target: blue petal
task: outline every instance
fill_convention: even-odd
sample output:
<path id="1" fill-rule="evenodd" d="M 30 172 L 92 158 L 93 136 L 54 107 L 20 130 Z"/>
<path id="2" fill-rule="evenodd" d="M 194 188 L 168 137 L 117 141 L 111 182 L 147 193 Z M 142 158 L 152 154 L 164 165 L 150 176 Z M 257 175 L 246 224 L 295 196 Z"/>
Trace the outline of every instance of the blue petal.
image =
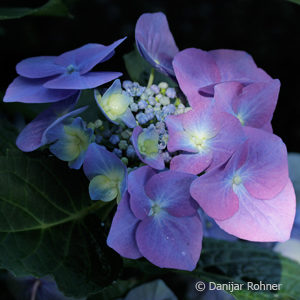
<path id="1" fill-rule="evenodd" d="M 84 155 L 88 147 L 92 140 L 93 136 L 93 130 L 89 128 L 87 130 L 82 119 L 79 117 L 73 120 L 71 124 L 67 124 L 63 126 L 59 126 L 59 131 L 54 132 L 58 133 L 57 140 L 54 144 L 50 146 L 50 151 L 56 156 L 60 159 L 64 161 L 68 161 L 71 168 L 78 169 L 80 168 L 82 164 L 84 159 Z M 51 137 L 55 138 L 54 137 L 53 132 Z"/>
<path id="2" fill-rule="evenodd" d="M 70 74 L 65 73 L 49 81 L 45 82 L 44 87 L 50 89 L 62 89 L 79 90 L 93 88 L 97 87 L 115 79 L 121 76 L 123 74 L 119 72 L 90 72 L 85 74 L 81 74 L 78 72 L 74 72 Z"/>
<path id="3" fill-rule="evenodd" d="M 34 79 L 30 79 L 18 76 L 20 77 L 15 78 L 13 82 L 9 86 L 6 91 L 3 101 L 6 102 L 12 102 L 35 103 L 46 103 L 57 102 L 73 95 L 77 92 L 76 89 L 65 90 L 53 89 L 44 88 L 43 84 L 52 78 Z"/>
<path id="4" fill-rule="evenodd" d="M 16 143 L 19 149 L 26 152 L 34 151 L 36 149 L 52 141 L 50 135 L 48 137 L 48 131 L 55 126 L 59 124 L 68 118 L 79 114 L 84 111 L 88 107 L 84 107 L 71 111 L 69 110 L 73 109 L 79 97 L 79 93 L 67 99 L 54 104 L 40 114 L 22 130 L 17 139 Z"/>
<path id="5" fill-rule="evenodd" d="M 54 56 L 41 56 L 37 57 L 33 57 L 25 59 L 18 63 L 16 67 L 16 70 L 19 75 L 29 78 L 42 78 L 51 76 L 59 74 L 64 72 L 65 71 L 65 67 L 55 64 L 54 61 L 56 57 Z"/>
<path id="6" fill-rule="evenodd" d="M 124 257 L 134 259 L 140 258 L 142 256 L 139 251 L 136 243 L 135 234 L 137 226 L 139 221 L 133 214 L 130 209 L 129 204 L 129 194 L 125 193 L 119 205 L 118 206 L 117 211 L 113 219 L 109 234 L 107 240 L 108 246 L 112 248 Z"/>
<path id="7" fill-rule="evenodd" d="M 150 64 L 161 72 L 165 74 L 173 77 L 175 76 L 172 65 L 172 61 L 174 57 L 178 50 L 173 37 L 170 31 L 166 17 L 164 14 L 159 12 L 160 13 L 146 13 L 141 16 L 138 20 L 136 25 L 135 34 L 136 41 L 137 47 L 140 53 Z"/>
<path id="8" fill-rule="evenodd" d="M 64 53 L 59 56 L 55 59 L 55 63 L 66 67 L 70 65 L 73 65 L 79 68 L 80 74 L 83 74 L 91 70 L 97 64 L 106 60 L 112 56 L 115 48 L 123 42 L 127 38 L 123 38 L 115 42 L 108 46 L 105 46 L 101 44 L 97 44 L 93 43 L 87 44 L 81 47 Z"/>
<path id="9" fill-rule="evenodd" d="M 105 199 L 99 198 L 100 193 L 103 193 L 102 189 L 106 191 L 106 186 L 101 186 L 100 182 L 106 178 L 111 181 L 112 184 L 116 184 L 118 191 L 118 199 L 121 199 L 126 189 L 127 183 L 127 168 L 116 155 L 106 150 L 105 148 L 94 143 L 92 143 L 87 150 L 85 159 L 83 167 L 85 175 L 91 180 L 91 198 L 94 200 L 101 200 L 105 201 Z M 99 175 L 104 176 L 100 178 L 97 178 L 102 180 L 95 179 L 92 184 L 92 180 Z"/>

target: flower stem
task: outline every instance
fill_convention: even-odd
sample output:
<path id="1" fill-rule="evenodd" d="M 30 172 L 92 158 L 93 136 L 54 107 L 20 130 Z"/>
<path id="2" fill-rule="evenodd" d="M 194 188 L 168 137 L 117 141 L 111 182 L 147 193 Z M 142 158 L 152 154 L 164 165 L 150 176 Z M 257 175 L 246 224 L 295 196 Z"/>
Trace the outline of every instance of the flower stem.
<path id="1" fill-rule="evenodd" d="M 36 297 L 38 289 L 41 283 L 39 279 L 37 279 L 34 283 L 32 290 L 31 297 L 30 299 L 32 300 L 36 300 Z"/>
<path id="2" fill-rule="evenodd" d="M 151 71 L 148 82 L 147 87 L 148 88 L 153 84 L 154 78 L 154 71 L 155 71 L 153 67 L 151 70 Z"/>

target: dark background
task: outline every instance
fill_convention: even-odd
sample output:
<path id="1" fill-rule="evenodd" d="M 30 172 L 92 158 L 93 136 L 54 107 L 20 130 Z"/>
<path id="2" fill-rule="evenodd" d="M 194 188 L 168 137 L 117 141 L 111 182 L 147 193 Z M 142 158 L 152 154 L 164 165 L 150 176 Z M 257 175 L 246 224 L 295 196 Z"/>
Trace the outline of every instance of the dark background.
<path id="1" fill-rule="evenodd" d="M 253 56 L 258 66 L 264 69 L 274 78 L 279 78 L 282 85 L 278 104 L 273 121 L 274 132 L 280 136 L 286 142 L 289 151 L 300 151 L 300 65 L 299 61 L 300 47 L 299 39 L 300 35 L 300 6 L 284 0 L 225 0 L 169 1 L 161 1 L 153 0 L 149 1 L 79 0 L 65 0 L 74 18 L 36 17 L 26 17 L 21 19 L 1 21 L 0 26 L 0 62 L 1 70 L 0 91 L 3 92 L 16 75 L 14 69 L 17 62 L 26 57 L 42 55 L 56 55 L 90 42 L 109 44 L 125 35 L 129 38 L 117 49 L 116 55 L 102 66 L 112 71 L 123 71 L 126 75 L 122 59 L 122 55 L 132 50 L 134 39 L 134 29 L 136 21 L 142 13 L 161 11 L 167 15 L 170 27 L 179 48 L 195 47 L 207 50 L 222 48 L 245 50 Z M 30 1 L 0 0 L 0 6 L 21 6 L 36 7 L 48 1 Z"/>

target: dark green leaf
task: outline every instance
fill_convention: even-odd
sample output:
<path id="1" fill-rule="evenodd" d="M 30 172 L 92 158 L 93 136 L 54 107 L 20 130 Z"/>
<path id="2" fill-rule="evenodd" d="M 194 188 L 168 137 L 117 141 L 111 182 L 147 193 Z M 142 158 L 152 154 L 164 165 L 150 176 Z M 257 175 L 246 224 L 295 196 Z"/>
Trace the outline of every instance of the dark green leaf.
<path id="1" fill-rule="evenodd" d="M 136 49 L 131 52 L 127 54 L 124 55 L 123 58 L 125 62 L 126 69 L 131 79 L 132 80 L 137 82 L 142 85 L 147 85 L 149 77 L 151 72 L 152 66 L 146 61 L 141 57 L 137 49 Z M 168 77 L 156 71 L 155 70 L 154 77 L 154 83 L 165 82 L 166 82 L 172 87 L 176 87 L 177 85 L 175 82 Z"/>
<path id="2" fill-rule="evenodd" d="M 244 284 L 245 290 L 241 291 L 234 291 L 233 294 L 238 300 L 255 300 L 272 299 L 297 300 L 300 294 L 300 264 L 283 257 L 269 249 L 262 248 L 246 242 L 228 242 L 209 239 L 205 239 L 201 256 L 198 266 L 192 273 L 197 279 L 222 283 L 227 283 L 232 281 Z M 281 290 L 272 292 L 266 291 L 255 292 L 247 289 L 247 282 L 259 283 L 260 281 L 265 284 L 281 284 Z"/>
<path id="3" fill-rule="evenodd" d="M 94 96 L 94 92 L 93 88 L 88 90 L 84 90 L 82 91 L 76 107 L 77 108 L 84 106 L 88 106 L 88 108 L 82 113 L 79 115 L 87 122 L 94 122 L 98 119 L 99 119 L 101 115 L 100 110 L 96 103 Z"/>
<path id="4" fill-rule="evenodd" d="M 16 142 L 17 135 L 17 131 L 7 120 L 0 116 L 0 155 L 5 155 L 7 151 L 7 149 L 16 149 L 15 140 Z"/>
<path id="5" fill-rule="evenodd" d="M 197 268 L 193 272 L 177 271 L 173 272 L 188 275 L 194 277 L 194 284 L 199 281 L 211 282 L 225 284 L 231 282 L 243 284 L 243 287 L 247 288 L 247 282 L 257 283 L 261 282 L 265 284 L 281 284 L 280 290 L 271 292 L 267 291 L 262 291 L 258 292 L 245 289 L 241 291 L 233 291 L 232 295 L 239 300 L 271 300 L 275 299 L 284 300 L 299 300 L 300 290 L 300 265 L 297 263 L 274 252 L 270 249 L 260 247 L 251 243 L 238 241 L 234 242 L 230 242 L 205 238 L 203 242 L 203 248 Z M 164 272 L 168 272 L 168 269 L 161 269 L 152 265 L 144 259 L 134 260 L 124 259 L 124 266 L 127 268 L 134 268 L 139 269 L 142 273 L 149 272 L 158 277 L 162 277 Z"/>
<path id="6" fill-rule="evenodd" d="M 129 280 L 119 280 L 115 282 L 111 285 L 105 288 L 99 293 L 95 295 L 89 297 L 88 300 L 110 300 L 118 298 L 125 296 L 125 294 L 135 286 L 137 285 L 138 281 L 133 279 Z"/>
<path id="7" fill-rule="evenodd" d="M 300 5 L 300 0 L 287 0 L 289 1 Z"/>
<path id="8" fill-rule="evenodd" d="M 10 7 L 4 8 L 0 8 L 0 20 L 15 19 L 16 19 L 31 15 L 38 16 L 49 16 L 64 17 L 69 16 L 70 18 L 70 13 L 69 13 L 67 8 L 64 3 L 60 0 L 49 0 L 47 3 L 40 7 L 36 8 L 29 8 L 25 7 L 11 8 Z"/>
<path id="9" fill-rule="evenodd" d="M 115 279 L 121 266 L 120 258 L 116 253 L 106 246 L 106 236 L 100 224 L 99 218 L 94 213 L 104 204 L 100 202 L 92 202 L 89 198 L 88 191 L 88 183 L 81 171 L 70 170 L 65 163 L 49 157 L 39 158 L 31 158 L 21 153 L 17 155 L 8 152 L 7 156 L 0 156 L 0 265 L 18 276 L 31 275 L 39 277 L 49 274 L 53 275 L 60 289 L 68 296 L 80 297 L 100 291 Z"/>

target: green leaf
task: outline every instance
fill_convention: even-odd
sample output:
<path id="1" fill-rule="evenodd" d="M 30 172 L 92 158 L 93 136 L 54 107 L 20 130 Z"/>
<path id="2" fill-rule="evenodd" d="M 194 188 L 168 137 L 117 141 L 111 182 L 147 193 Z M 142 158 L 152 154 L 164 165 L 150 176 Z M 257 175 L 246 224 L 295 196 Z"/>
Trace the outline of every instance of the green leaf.
<path id="1" fill-rule="evenodd" d="M 135 81 L 142 85 L 146 86 L 151 72 L 152 66 L 145 60 L 141 57 L 137 49 L 136 49 L 129 53 L 124 55 L 123 58 L 125 63 L 126 69 L 132 81 Z M 154 83 L 165 82 L 166 82 L 172 87 L 176 87 L 177 85 L 175 82 L 168 77 L 156 71 L 154 73 Z"/>
<path id="2" fill-rule="evenodd" d="M 0 6 L 0 20 L 16 19 L 31 15 L 36 16 L 48 16 L 65 17 L 69 17 L 71 16 L 67 8 L 64 3 L 60 0 L 49 0 L 47 3 L 37 8 L 31 8 L 23 7 L 11 8 L 9 7 L 5 8 L 1 8 Z"/>
<path id="3" fill-rule="evenodd" d="M 198 265 L 195 270 L 191 272 L 175 270 L 172 271 L 178 274 L 184 274 L 195 278 L 193 284 L 195 284 L 199 281 L 203 281 L 224 284 L 231 282 L 243 284 L 244 289 L 240 291 L 233 291 L 231 294 L 238 300 L 271 300 L 275 299 L 284 300 L 299 300 L 300 290 L 300 265 L 296 262 L 282 256 L 269 249 L 258 246 L 252 243 L 239 241 L 231 242 L 205 238 L 203 242 L 203 247 Z M 149 272 L 159 278 L 164 275 L 169 277 L 170 270 L 156 267 L 144 259 L 134 260 L 124 259 L 124 267 L 130 269 L 134 268 L 140 270 L 144 274 Z M 280 290 L 271 292 L 267 291 L 257 291 L 247 290 L 247 281 L 255 284 L 261 282 L 267 284 L 281 284 Z M 226 293 L 231 291 L 225 289 Z"/>
<path id="4" fill-rule="evenodd" d="M 88 300 L 108 300 L 115 299 L 121 297 L 122 297 L 130 290 L 137 285 L 138 281 L 139 280 L 131 279 L 129 280 L 119 280 L 115 282 L 111 285 L 105 288 L 99 293 L 95 295 L 89 297 Z"/>
<path id="5" fill-rule="evenodd" d="M 270 249 L 262 248 L 246 242 L 229 242 L 210 239 L 204 239 L 203 248 L 198 266 L 191 274 L 199 280 L 211 281 L 221 283 L 226 283 L 231 282 L 242 283 L 245 289 L 241 291 L 234 291 L 232 294 L 239 300 L 256 300 L 271 299 L 297 300 L 300 294 L 300 265 L 297 263 L 274 252 Z M 247 290 L 247 282 L 259 283 L 260 282 L 267 284 L 281 284 L 281 290 L 270 292 L 268 291 L 257 291 Z"/>
<path id="6" fill-rule="evenodd" d="M 289 1 L 297 4 L 300 5 L 300 0 L 287 0 Z"/>
<path id="7" fill-rule="evenodd" d="M 84 90 L 82 91 L 76 107 L 77 108 L 84 106 L 88 106 L 88 108 L 82 113 L 79 115 L 87 122 L 95 122 L 96 120 L 102 118 L 100 117 L 101 115 L 100 110 L 98 106 L 94 97 L 94 89 L 87 89 L 89 90 Z"/>
<path id="8" fill-rule="evenodd" d="M 65 163 L 51 157 L 31 158 L 27 155 L 8 152 L 7 156 L 0 156 L 0 266 L 9 270 L 17 276 L 31 275 L 41 277 L 48 274 L 53 275 L 60 289 L 68 296 L 81 297 L 98 292 L 111 283 L 117 276 L 122 265 L 120 257 L 106 245 L 106 235 L 103 231 L 99 217 L 95 213 L 104 205 L 101 201 L 93 202 L 89 199 L 88 190 L 88 182 L 82 172 L 69 169 Z"/>
<path id="9" fill-rule="evenodd" d="M 15 140 L 16 142 L 17 135 L 17 131 L 14 127 L 14 126 L 9 123 L 6 119 L 2 118 L 0 120 L 0 155 L 5 155 L 7 151 L 7 149 L 16 149 Z"/>

